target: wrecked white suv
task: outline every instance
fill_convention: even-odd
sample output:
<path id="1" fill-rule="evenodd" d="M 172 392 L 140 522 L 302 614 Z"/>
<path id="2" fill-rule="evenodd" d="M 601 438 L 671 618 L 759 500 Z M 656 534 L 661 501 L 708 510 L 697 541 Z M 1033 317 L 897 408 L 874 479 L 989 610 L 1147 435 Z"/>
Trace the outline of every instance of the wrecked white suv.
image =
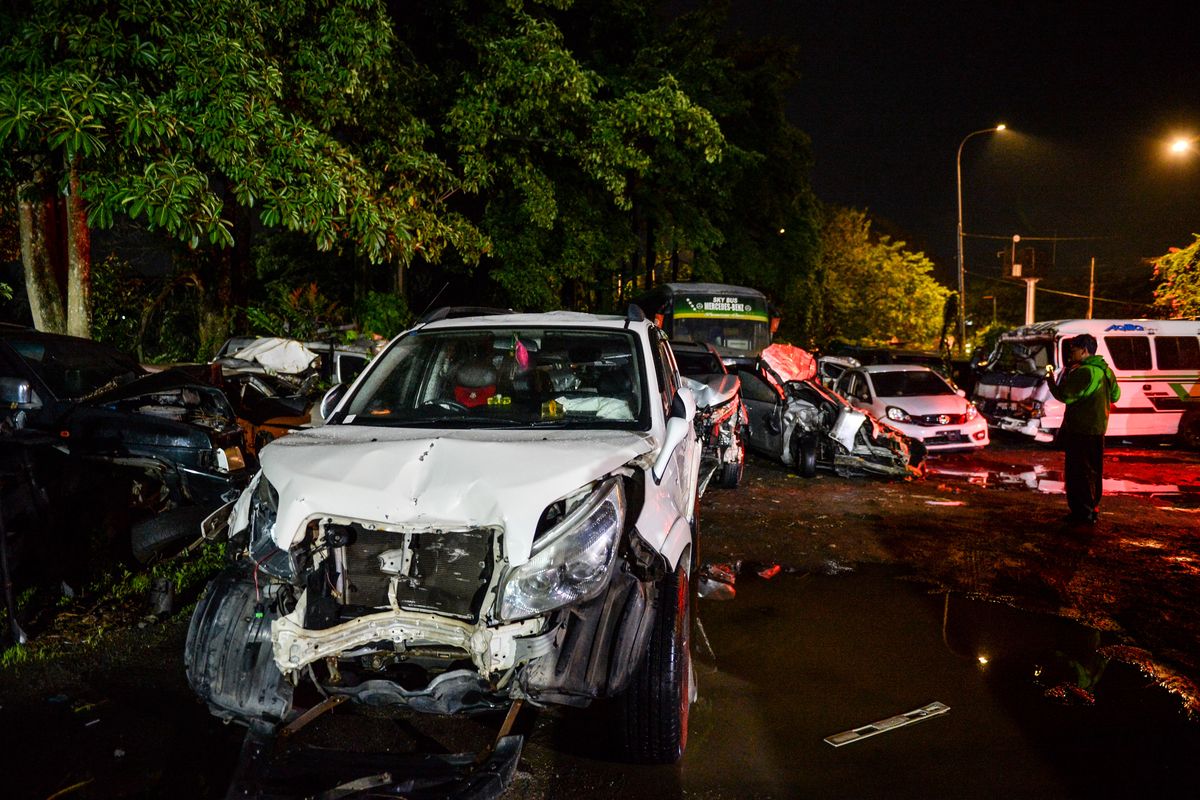
<path id="1" fill-rule="evenodd" d="M 682 384 L 666 338 L 634 308 L 628 318 L 557 312 L 443 319 L 420 325 L 397 338 L 348 389 L 336 387 L 326 396 L 326 425 L 293 433 L 263 449 L 259 474 L 223 516 L 206 522 L 209 534 L 225 525 L 237 562 L 211 583 L 194 612 L 187 640 L 187 673 L 192 687 L 219 717 L 268 730 L 294 717 L 293 690 L 308 681 L 322 694 L 440 714 L 500 709 L 517 700 L 584 707 L 599 697 L 613 697 L 627 757 L 642 762 L 675 762 L 684 749 L 693 681 L 690 657 L 690 575 L 696 551 L 695 510 L 700 449 L 693 423 L 696 396 Z"/>

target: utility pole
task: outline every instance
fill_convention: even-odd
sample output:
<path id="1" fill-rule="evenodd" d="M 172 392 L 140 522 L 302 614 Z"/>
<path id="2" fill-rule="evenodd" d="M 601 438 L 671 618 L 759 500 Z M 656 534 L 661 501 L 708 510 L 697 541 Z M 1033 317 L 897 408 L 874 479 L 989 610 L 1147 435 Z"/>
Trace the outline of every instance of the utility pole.
<path id="1" fill-rule="evenodd" d="M 1088 301 L 1087 319 L 1093 319 L 1093 305 L 1095 286 L 1095 257 L 1091 257 L 1090 275 Z"/>

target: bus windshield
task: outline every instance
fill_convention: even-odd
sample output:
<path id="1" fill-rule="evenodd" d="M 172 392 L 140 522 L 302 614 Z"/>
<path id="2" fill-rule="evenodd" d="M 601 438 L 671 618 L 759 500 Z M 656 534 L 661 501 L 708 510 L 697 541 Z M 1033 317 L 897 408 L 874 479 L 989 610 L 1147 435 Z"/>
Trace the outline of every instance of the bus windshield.
<path id="1" fill-rule="evenodd" d="M 677 295 L 674 300 L 672 338 L 684 341 L 706 342 L 714 346 L 722 356 L 755 356 L 771 343 L 770 322 L 766 299 L 763 295 L 706 293 L 700 294 Z"/>

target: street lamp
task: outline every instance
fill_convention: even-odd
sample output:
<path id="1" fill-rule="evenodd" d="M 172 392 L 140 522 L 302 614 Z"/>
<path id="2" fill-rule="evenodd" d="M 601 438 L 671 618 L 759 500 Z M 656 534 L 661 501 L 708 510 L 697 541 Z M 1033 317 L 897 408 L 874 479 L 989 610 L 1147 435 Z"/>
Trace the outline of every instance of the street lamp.
<path id="1" fill-rule="evenodd" d="M 958 287 L 957 330 L 957 348 L 961 356 L 964 352 L 966 334 L 965 327 L 965 288 L 963 244 L 962 180 L 961 175 L 961 158 L 964 144 L 972 137 L 988 133 L 1000 132 L 1006 130 L 1006 125 L 999 124 L 993 127 L 972 132 L 965 136 L 958 147 L 956 163 L 958 214 L 957 225 Z"/>
<path id="2" fill-rule="evenodd" d="M 1173 155 L 1178 156 L 1186 155 L 1195 152 L 1197 139 L 1199 137 L 1195 137 L 1184 135 L 1180 135 L 1170 141 L 1167 146 L 1168 151 Z"/>

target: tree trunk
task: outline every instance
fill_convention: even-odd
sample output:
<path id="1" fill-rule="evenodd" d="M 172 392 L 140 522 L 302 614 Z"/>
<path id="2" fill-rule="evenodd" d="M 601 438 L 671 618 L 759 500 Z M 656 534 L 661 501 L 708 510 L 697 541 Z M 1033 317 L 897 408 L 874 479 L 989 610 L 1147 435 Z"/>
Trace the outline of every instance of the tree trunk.
<path id="1" fill-rule="evenodd" d="M 42 190 L 43 184 L 38 174 L 34 182 L 18 189 L 18 202 L 21 248 L 27 294 L 35 328 L 45 332 L 66 333 L 67 324 L 62 291 L 57 272 L 56 199 Z"/>
<path id="2" fill-rule="evenodd" d="M 79 160 L 78 155 L 71 163 L 69 169 L 69 188 L 66 203 L 67 285 L 66 325 L 69 335 L 90 339 L 91 331 L 91 253 L 90 230 L 88 225 L 86 204 L 82 196 L 82 185 L 78 170 Z"/>
<path id="3" fill-rule="evenodd" d="M 202 360 L 210 360 L 230 335 L 235 309 L 233 298 L 237 255 L 234 250 L 223 249 L 208 257 L 205 271 L 206 281 L 196 280 L 200 316 L 198 334 L 200 351 L 197 355 Z"/>

